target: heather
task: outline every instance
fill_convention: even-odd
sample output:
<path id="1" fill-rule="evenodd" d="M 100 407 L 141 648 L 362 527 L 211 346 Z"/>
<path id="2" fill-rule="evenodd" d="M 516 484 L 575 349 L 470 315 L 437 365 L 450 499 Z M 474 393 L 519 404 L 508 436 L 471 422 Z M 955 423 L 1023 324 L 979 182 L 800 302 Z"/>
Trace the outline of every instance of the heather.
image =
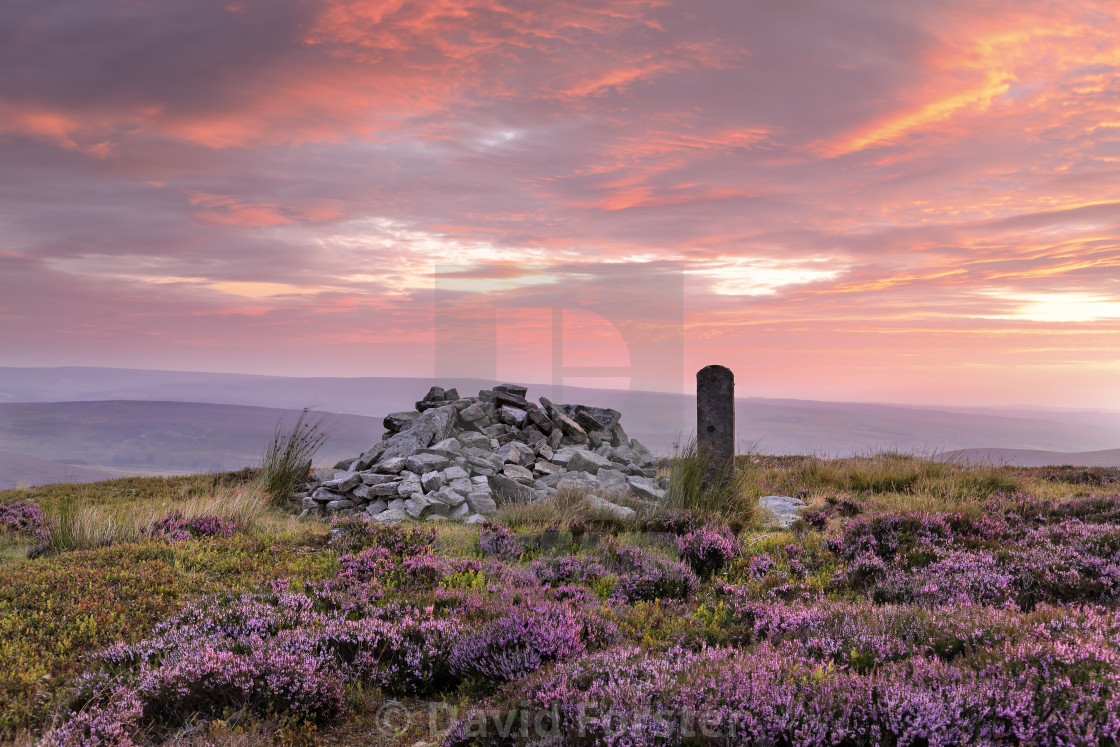
<path id="1" fill-rule="evenodd" d="M 126 509 L 143 517 L 108 543 L 58 547 L 0 563 L 0 739 L 53 744 L 387 744 L 512 745 L 875 744 L 1116 744 L 1120 736 L 1120 498 L 1102 481 L 1073 472 L 940 466 L 889 454 L 878 460 L 745 459 L 743 480 L 759 495 L 801 492 L 810 507 L 787 532 L 701 509 L 672 508 L 609 521 L 563 513 L 505 512 L 480 527 L 442 520 L 384 525 L 357 515 L 305 520 L 229 497 L 257 485 L 255 474 L 74 486 L 80 512 L 102 522 Z M 33 550 L 72 497 L 52 487 L 0 494 L 0 533 Z M 433 730 L 428 710 L 434 702 L 450 714 Z M 391 705 L 397 730 L 386 732 L 379 713 Z"/>

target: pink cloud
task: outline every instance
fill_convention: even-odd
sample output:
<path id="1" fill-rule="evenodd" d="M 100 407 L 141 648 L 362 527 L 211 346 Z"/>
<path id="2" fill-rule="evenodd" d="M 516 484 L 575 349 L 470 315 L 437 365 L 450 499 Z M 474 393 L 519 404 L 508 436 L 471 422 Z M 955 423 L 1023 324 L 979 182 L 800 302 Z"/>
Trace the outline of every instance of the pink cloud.
<path id="1" fill-rule="evenodd" d="M 274 371 L 277 346 L 305 346 L 307 373 L 425 373 L 432 360 L 434 271 L 456 281 L 468 310 L 583 309 L 610 298 L 619 317 L 654 326 L 676 324 L 657 303 L 661 280 L 644 297 L 616 292 L 625 275 L 680 262 L 685 274 L 687 366 L 718 358 L 746 371 L 755 393 L 927 401 L 1032 399 L 1120 406 L 1105 382 L 1120 372 L 1114 356 L 1120 249 L 1120 15 L 1115 4 L 941 0 L 923 5 L 874 3 L 686 4 L 669 0 L 547 3 L 518 0 L 244 0 L 129 4 L 101 0 L 44 5 L 18 0 L 0 12 L 0 121 L 0 340 L 23 361 L 188 366 L 201 352 L 240 370 Z M 611 335 L 589 335 L 578 351 L 594 360 L 619 354 Z M 549 351 L 550 325 L 525 324 L 516 330 L 533 351 Z M 533 372 L 538 357 L 507 358 Z"/>

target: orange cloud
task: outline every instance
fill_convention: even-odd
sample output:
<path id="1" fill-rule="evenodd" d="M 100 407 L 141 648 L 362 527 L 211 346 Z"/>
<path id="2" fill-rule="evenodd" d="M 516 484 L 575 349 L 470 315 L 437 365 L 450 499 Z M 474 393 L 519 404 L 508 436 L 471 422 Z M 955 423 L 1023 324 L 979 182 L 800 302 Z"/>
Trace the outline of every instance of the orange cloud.
<path id="1" fill-rule="evenodd" d="M 262 227 L 292 224 L 298 221 L 311 222 L 324 222 L 339 218 L 343 213 L 337 204 L 325 203 L 321 202 L 301 207 L 291 207 L 270 203 L 252 203 L 228 196 L 195 191 L 187 193 L 190 204 L 204 208 L 194 213 L 195 218 L 207 223 L 245 227 Z"/>

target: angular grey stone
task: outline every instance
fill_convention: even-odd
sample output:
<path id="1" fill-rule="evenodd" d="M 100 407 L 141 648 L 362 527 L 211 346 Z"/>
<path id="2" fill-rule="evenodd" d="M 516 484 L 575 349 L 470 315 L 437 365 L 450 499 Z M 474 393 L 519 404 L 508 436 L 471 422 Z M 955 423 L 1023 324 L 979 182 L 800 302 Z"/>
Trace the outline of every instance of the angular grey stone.
<path id="1" fill-rule="evenodd" d="M 369 516 L 374 516 L 388 509 L 388 503 L 382 499 L 377 499 L 365 507 L 365 511 Z"/>
<path id="2" fill-rule="evenodd" d="M 631 439 L 630 444 L 630 448 L 633 449 L 638 456 L 638 461 L 644 466 L 652 465 L 656 463 L 656 459 L 650 451 L 636 439 Z"/>
<path id="3" fill-rule="evenodd" d="M 474 485 L 469 478 L 457 478 L 449 483 L 448 487 L 453 490 L 463 495 L 469 494 L 474 488 Z"/>
<path id="4" fill-rule="evenodd" d="M 602 481 L 604 485 L 626 484 L 628 482 L 626 474 L 619 470 L 608 468 L 601 468 L 595 475 Z"/>
<path id="5" fill-rule="evenodd" d="M 339 500 L 342 496 L 336 492 L 325 488 L 318 488 L 311 494 L 311 498 L 321 503 L 325 503 L 334 500 Z"/>
<path id="6" fill-rule="evenodd" d="M 567 469 L 577 471 L 585 471 L 592 474 L 596 474 L 599 469 L 605 468 L 610 469 L 613 465 L 610 460 L 593 452 L 580 450 L 573 453 L 570 460 L 567 465 Z"/>
<path id="7" fill-rule="evenodd" d="M 571 417 L 587 431 L 610 431 L 618 422 L 621 416 L 619 411 L 608 408 L 591 407 L 582 405 L 575 407 Z M 606 437 L 609 439 L 609 432 Z"/>
<path id="8" fill-rule="evenodd" d="M 461 455 L 469 460 L 474 459 L 500 466 L 503 462 L 502 457 L 487 448 L 464 447 Z"/>
<path id="9" fill-rule="evenodd" d="M 434 513 L 446 516 L 450 509 L 449 505 L 435 498 L 429 497 L 419 493 L 415 493 L 406 503 L 406 512 L 413 518 L 418 519 L 430 514 Z"/>
<path id="10" fill-rule="evenodd" d="M 561 473 L 544 474 L 537 481 L 550 488 L 555 488 L 558 484 L 562 477 Z"/>
<path id="11" fill-rule="evenodd" d="M 480 477 L 476 476 L 471 478 L 471 483 L 476 486 L 489 490 L 489 486 L 488 481 L 485 477 Z"/>
<path id="12" fill-rule="evenodd" d="M 394 435 L 387 440 L 387 446 L 383 454 L 379 464 L 392 459 L 400 457 L 407 457 L 413 454 L 419 449 L 425 447 L 419 440 L 408 431 L 405 431 Z"/>
<path id="13" fill-rule="evenodd" d="M 309 509 L 314 510 L 318 510 L 321 504 L 313 498 L 309 497 L 306 497 L 301 500 L 301 507 L 306 510 Z"/>
<path id="14" fill-rule="evenodd" d="M 795 497 L 787 496 L 770 495 L 759 498 L 759 507 L 773 515 L 775 520 L 774 524 L 781 528 L 788 528 L 797 520 L 800 509 L 806 506 L 805 502 Z"/>
<path id="15" fill-rule="evenodd" d="M 554 425 L 551 420 L 543 410 L 537 409 L 528 410 L 528 418 L 545 436 L 549 436 L 554 429 Z"/>
<path id="16" fill-rule="evenodd" d="M 430 447 L 431 453 L 442 452 L 458 453 L 462 448 L 462 444 L 457 439 L 449 437 L 439 442 L 434 444 Z"/>
<path id="17" fill-rule="evenodd" d="M 398 495 L 407 497 L 417 493 L 422 493 L 422 484 L 418 478 L 413 479 L 405 479 L 397 485 L 397 491 Z"/>
<path id="18" fill-rule="evenodd" d="M 407 411 L 391 413 L 384 418 L 383 423 L 384 427 L 389 431 L 393 433 L 398 433 L 403 429 L 408 427 L 411 423 L 421 413 L 415 411 Z"/>
<path id="19" fill-rule="evenodd" d="M 625 431 L 620 423 L 617 423 L 611 430 L 611 445 L 615 447 L 626 445 L 629 443 L 629 438 Z"/>
<path id="20" fill-rule="evenodd" d="M 507 406 L 516 408 L 522 411 L 527 411 L 529 404 L 523 396 L 501 391 L 495 391 L 494 396 L 494 400 L 499 406 L 503 408 Z"/>
<path id="21" fill-rule="evenodd" d="M 465 502 L 453 507 L 449 513 L 447 518 L 454 519 L 461 519 L 471 514 L 471 507 Z"/>
<path id="22" fill-rule="evenodd" d="M 561 449 L 555 453 L 551 461 L 566 471 L 575 451 L 568 449 Z"/>
<path id="23" fill-rule="evenodd" d="M 334 469 L 338 470 L 347 471 L 356 471 L 351 468 L 351 466 L 355 461 L 352 457 L 348 459 L 344 459 L 339 461 L 334 465 Z"/>
<path id="24" fill-rule="evenodd" d="M 587 439 L 587 435 L 584 429 L 575 421 L 545 397 L 541 397 L 540 401 L 543 406 L 555 425 L 559 428 L 563 435 L 568 437 L 577 443 L 584 443 Z"/>
<path id="25" fill-rule="evenodd" d="M 563 435 L 562 431 L 558 429 L 554 429 L 552 433 L 550 434 L 548 443 L 551 448 L 555 449 L 561 446 Z"/>
<path id="26" fill-rule="evenodd" d="M 483 515 L 478 513 L 474 513 L 464 520 L 464 524 L 475 525 L 479 525 L 487 523 L 487 518 Z"/>
<path id="27" fill-rule="evenodd" d="M 665 491 L 660 488 L 652 479 L 645 477 L 630 476 L 627 481 L 632 491 L 639 497 L 651 500 L 663 500 L 665 496 Z"/>
<path id="28" fill-rule="evenodd" d="M 398 474 L 404 469 L 406 461 L 405 458 L 397 457 L 384 458 L 374 466 L 374 472 L 381 474 Z"/>
<path id="29" fill-rule="evenodd" d="M 444 440 L 449 437 L 457 414 L 456 408 L 452 405 L 446 405 L 426 410 L 413 419 L 405 431 L 401 432 L 398 437 L 406 435 L 410 436 L 420 443 L 421 449 Z"/>
<path id="30" fill-rule="evenodd" d="M 423 474 L 433 471 L 438 471 L 446 467 L 451 463 L 448 457 L 437 454 L 427 453 L 421 453 L 412 455 L 406 459 L 405 465 L 408 470 L 418 474 Z"/>
<path id="31" fill-rule="evenodd" d="M 641 458 L 637 452 L 628 446 L 613 447 L 606 455 L 611 460 L 621 464 L 637 464 Z"/>
<path id="32" fill-rule="evenodd" d="M 551 461 L 554 453 L 552 448 L 546 443 L 541 446 L 537 452 L 538 456 L 542 459 L 547 461 Z"/>
<path id="33" fill-rule="evenodd" d="M 350 491 L 349 496 L 353 499 L 360 501 L 364 501 L 370 499 L 369 486 L 362 484 Z"/>
<path id="34" fill-rule="evenodd" d="M 485 428 L 481 431 L 491 439 L 507 434 L 509 430 L 509 426 L 498 423 L 492 425 Z"/>
<path id="35" fill-rule="evenodd" d="M 501 458 L 502 462 L 507 462 L 519 465 L 524 465 L 533 463 L 536 459 L 536 455 L 532 448 L 528 445 L 517 441 L 512 441 L 499 448 L 496 453 Z"/>
<path id="36" fill-rule="evenodd" d="M 332 501 L 327 503 L 325 507 L 328 512 L 336 512 L 340 510 L 352 508 L 358 505 L 352 500 L 344 499 Z"/>
<path id="37" fill-rule="evenodd" d="M 486 477 L 497 474 L 497 470 L 487 465 L 477 464 L 472 463 L 468 465 L 470 468 L 470 472 L 472 476 L 481 476 Z"/>
<path id="38" fill-rule="evenodd" d="M 456 438 L 464 448 L 472 448 L 487 449 L 489 446 L 489 438 L 486 434 L 471 431 L 467 431 L 457 435 Z"/>
<path id="39" fill-rule="evenodd" d="M 563 475 L 557 483 L 555 487 L 560 491 L 581 494 L 601 492 L 605 486 L 599 481 L 587 473 L 570 472 Z"/>
<path id="40" fill-rule="evenodd" d="M 526 386 L 507 383 L 503 383 L 495 386 L 493 389 L 493 393 L 503 392 L 523 397 L 526 396 L 528 390 Z"/>
<path id="41" fill-rule="evenodd" d="M 544 459 L 540 459 L 533 464 L 533 472 L 538 475 L 551 474 L 561 474 L 564 470 L 557 465 Z"/>
<path id="42" fill-rule="evenodd" d="M 353 465 L 353 469 L 360 471 L 366 470 L 379 460 L 388 446 L 387 441 L 380 441 L 361 455 Z"/>
<path id="43" fill-rule="evenodd" d="M 366 472 L 361 475 L 363 483 L 369 486 L 372 486 L 396 481 L 400 478 L 396 475 L 375 473 L 371 472 Z"/>
<path id="44" fill-rule="evenodd" d="M 460 411 L 459 416 L 464 422 L 474 422 L 484 417 L 485 417 L 485 411 L 480 404 L 475 403 Z"/>
<path id="45" fill-rule="evenodd" d="M 390 510 L 404 510 L 407 502 L 405 498 L 398 497 L 389 501 L 388 508 Z"/>
<path id="46" fill-rule="evenodd" d="M 533 473 L 528 469 L 511 463 L 504 465 L 502 472 L 503 475 L 523 484 L 530 484 L 533 480 Z"/>
<path id="47" fill-rule="evenodd" d="M 457 492 L 449 487 L 444 487 L 437 492 L 429 496 L 450 506 L 458 506 L 462 504 L 466 501 L 466 496 Z"/>
<path id="48" fill-rule="evenodd" d="M 633 518 L 636 513 L 633 509 L 615 504 L 603 499 L 593 494 L 589 494 L 584 497 L 585 502 L 594 510 L 608 513 L 616 518 L 625 520 Z"/>
<path id="49" fill-rule="evenodd" d="M 445 481 L 449 482 L 453 480 L 469 477 L 468 472 L 458 465 L 453 465 L 443 470 L 441 473 Z"/>
<path id="50" fill-rule="evenodd" d="M 427 394 L 423 397 L 423 401 L 429 402 L 438 401 L 445 401 L 447 398 L 446 391 L 444 388 L 437 386 L 432 386 Z"/>
<path id="51" fill-rule="evenodd" d="M 471 510 L 476 514 L 480 514 L 486 516 L 493 514 L 498 510 L 495 502 L 491 496 L 490 492 L 473 492 L 467 497 L 467 502 Z"/>
<path id="52" fill-rule="evenodd" d="M 432 471 L 422 474 L 421 483 L 425 492 L 431 492 L 439 490 L 444 485 L 444 481 L 443 477 L 439 471 Z"/>
<path id="53" fill-rule="evenodd" d="M 449 520 L 447 516 L 434 513 L 425 516 L 425 521 L 432 522 L 445 521 Z"/>
<path id="54" fill-rule="evenodd" d="M 341 474 L 330 480 L 324 482 L 322 486 L 342 493 L 351 490 L 363 482 L 359 473 L 355 472 L 347 472 Z"/>
<path id="55" fill-rule="evenodd" d="M 409 515 L 405 510 L 399 509 L 389 509 L 373 517 L 373 520 L 380 523 L 391 524 L 399 523 L 408 519 Z"/>
<path id="56" fill-rule="evenodd" d="M 525 424 L 527 418 L 527 414 L 526 410 L 508 405 L 503 405 L 499 412 L 499 420 L 506 425 L 515 426 L 519 428 Z"/>
<path id="57" fill-rule="evenodd" d="M 402 481 L 398 481 L 381 483 L 367 487 L 367 495 L 371 498 L 396 496 L 399 492 L 399 487 Z"/>
<path id="58" fill-rule="evenodd" d="M 313 472 L 311 476 L 313 481 L 321 483 L 334 478 L 342 470 L 330 469 L 323 469 Z"/>
<path id="59" fill-rule="evenodd" d="M 533 497 L 531 489 L 502 474 L 497 474 L 489 478 L 489 485 L 496 498 L 500 497 L 510 503 L 529 503 Z"/>

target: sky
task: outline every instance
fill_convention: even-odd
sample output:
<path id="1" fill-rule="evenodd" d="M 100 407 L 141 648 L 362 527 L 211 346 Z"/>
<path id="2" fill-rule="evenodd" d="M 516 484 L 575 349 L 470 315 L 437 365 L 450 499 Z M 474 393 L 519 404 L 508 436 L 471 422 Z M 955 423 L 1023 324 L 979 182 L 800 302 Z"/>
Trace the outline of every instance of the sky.
<path id="1" fill-rule="evenodd" d="M 319 376 L 419 376 L 491 373 L 498 378 L 688 391 L 700 366 L 719 362 L 735 371 L 739 395 L 933 404 L 1120 408 L 1120 58 L 1120 5 L 1114 0 L 844 0 L 561 0 L 4 0 L 0 16 L 0 366 L 88 365 Z"/>

